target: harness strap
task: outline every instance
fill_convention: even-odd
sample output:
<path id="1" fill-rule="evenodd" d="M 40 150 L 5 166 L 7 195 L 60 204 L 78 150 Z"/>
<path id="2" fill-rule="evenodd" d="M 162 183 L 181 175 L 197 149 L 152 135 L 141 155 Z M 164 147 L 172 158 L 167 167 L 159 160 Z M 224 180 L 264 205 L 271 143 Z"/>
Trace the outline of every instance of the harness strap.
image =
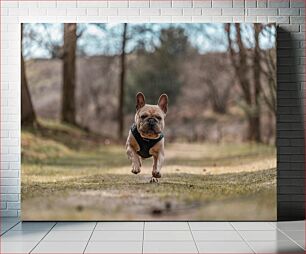
<path id="1" fill-rule="evenodd" d="M 138 144 L 141 150 L 137 151 L 138 156 L 139 155 L 143 158 L 148 158 L 152 156 L 149 152 L 150 149 L 157 143 L 164 138 L 164 137 L 163 133 L 161 133 L 159 138 L 155 139 L 149 139 L 141 137 L 140 133 L 138 132 L 136 124 L 134 123 L 131 127 L 131 131 Z"/>

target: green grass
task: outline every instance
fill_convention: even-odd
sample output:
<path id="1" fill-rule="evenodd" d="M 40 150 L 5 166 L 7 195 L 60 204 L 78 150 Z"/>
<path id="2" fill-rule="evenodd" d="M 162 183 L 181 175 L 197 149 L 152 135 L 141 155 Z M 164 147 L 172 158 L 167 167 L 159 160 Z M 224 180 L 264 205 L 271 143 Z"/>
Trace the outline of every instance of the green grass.
<path id="1" fill-rule="evenodd" d="M 52 122 L 43 122 L 38 129 L 22 129 L 22 193 L 23 219 L 34 220 L 46 219 L 51 220 L 119 219 L 123 220 L 148 219 L 168 220 L 173 219 L 197 219 L 208 220 L 237 219 L 241 220 L 255 219 L 262 220 L 275 219 L 276 213 L 276 192 L 275 147 L 253 144 L 167 144 L 166 149 L 166 163 L 162 170 L 162 177 L 157 185 L 149 183 L 151 167 L 151 160 L 146 160 L 140 175 L 134 175 L 130 172 L 131 168 L 125 153 L 124 145 L 113 143 L 106 145 L 103 138 L 83 131 L 73 127 Z"/>

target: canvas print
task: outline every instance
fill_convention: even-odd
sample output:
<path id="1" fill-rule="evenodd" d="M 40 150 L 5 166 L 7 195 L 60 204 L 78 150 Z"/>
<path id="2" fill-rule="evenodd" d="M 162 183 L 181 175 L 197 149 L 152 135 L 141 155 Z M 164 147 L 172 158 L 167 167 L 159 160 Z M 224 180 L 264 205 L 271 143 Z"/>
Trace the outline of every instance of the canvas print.
<path id="1" fill-rule="evenodd" d="M 172 23 L 22 23 L 21 28 L 21 56 L 22 196 L 22 220 L 159 220 L 203 220 L 207 221 L 230 220 L 276 220 L 276 24 Z"/>

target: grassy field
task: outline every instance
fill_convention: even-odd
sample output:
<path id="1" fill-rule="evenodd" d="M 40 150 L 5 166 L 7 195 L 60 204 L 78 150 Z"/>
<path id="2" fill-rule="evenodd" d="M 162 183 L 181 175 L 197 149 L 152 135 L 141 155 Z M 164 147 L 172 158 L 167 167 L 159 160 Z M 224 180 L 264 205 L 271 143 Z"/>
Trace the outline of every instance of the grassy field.
<path id="1" fill-rule="evenodd" d="M 42 126 L 37 129 L 23 129 L 22 134 L 22 216 L 24 220 L 183 220 L 276 220 L 276 154 L 275 147 L 255 144 L 222 144 L 174 143 L 166 145 L 166 160 L 165 165 L 162 169 L 162 177 L 159 183 L 149 183 L 151 168 L 151 159 L 145 161 L 141 172 L 138 176 L 131 173 L 131 167 L 126 155 L 124 145 L 115 144 L 98 136 L 84 132 L 78 129 L 52 122 L 44 122 Z"/>

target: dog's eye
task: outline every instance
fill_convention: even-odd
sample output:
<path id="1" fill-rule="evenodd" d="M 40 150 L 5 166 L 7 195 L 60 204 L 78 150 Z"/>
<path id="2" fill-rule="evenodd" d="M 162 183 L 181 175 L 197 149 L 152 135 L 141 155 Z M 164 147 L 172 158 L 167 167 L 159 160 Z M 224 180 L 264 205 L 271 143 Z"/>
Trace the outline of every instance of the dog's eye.
<path id="1" fill-rule="evenodd" d="M 147 116 L 148 115 L 143 115 L 142 114 L 141 119 L 145 119 Z"/>
<path id="2" fill-rule="evenodd" d="M 156 119 L 160 121 L 162 118 L 159 116 L 155 117 L 158 118 Z"/>

